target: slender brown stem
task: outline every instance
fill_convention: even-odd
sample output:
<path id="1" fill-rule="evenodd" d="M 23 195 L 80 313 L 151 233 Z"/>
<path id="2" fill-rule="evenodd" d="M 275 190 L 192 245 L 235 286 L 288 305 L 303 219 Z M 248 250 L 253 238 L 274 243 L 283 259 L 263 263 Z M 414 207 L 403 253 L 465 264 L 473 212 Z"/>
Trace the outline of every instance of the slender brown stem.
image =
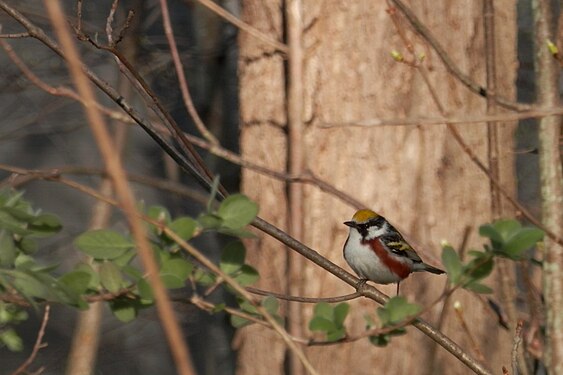
<path id="1" fill-rule="evenodd" d="M 235 26 L 241 30 L 264 42 L 264 43 L 273 47 L 277 50 L 284 53 L 288 53 L 288 46 L 278 41 L 271 38 L 267 35 L 236 17 L 227 11 L 211 0 L 195 0 L 222 18 Z M 183 0 L 186 2 L 192 1 L 190 0 Z"/>
<path id="2" fill-rule="evenodd" d="M 201 119 L 193 103 L 189 90 L 183 67 L 177 47 L 171 23 L 167 2 L 167 0 L 160 0 L 161 10 L 165 33 L 171 51 L 171 55 L 179 82 L 179 84 L 184 104 L 196 127 L 203 137 L 212 144 L 217 144 L 219 143 L 217 139 L 207 128 Z"/>
<path id="3" fill-rule="evenodd" d="M 290 174 L 296 176 L 301 175 L 304 169 L 305 159 L 303 109 L 304 94 L 303 81 L 303 63 L 304 55 L 302 35 L 303 12 L 301 0 L 288 0 L 285 5 L 287 42 L 289 47 L 287 64 L 288 68 L 287 75 L 288 84 L 286 97 L 287 103 L 288 133 L 288 165 Z M 288 211 L 287 222 L 288 232 L 293 238 L 303 239 L 304 215 L 304 203 L 303 188 L 301 184 L 290 183 L 288 187 Z M 302 295 L 304 285 L 303 258 L 293 252 L 288 252 L 286 287 L 288 295 Z M 288 307 L 288 318 L 289 332 L 295 336 L 303 336 L 303 322 L 302 309 L 300 304 L 289 302 Z M 303 368 L 295 356 L 290 356 L 290 368 L 293 375 L 303 374 Z"/>
<path id="4" fill-rule="evenodd" d="M 50 312 L 50 305 L 46 304 L 45 307 L 44 313 L 42 321 L 34 346 L 30 355 L 19 368 L 14 371 L 11 375 L 22 375 L 28 373 L 27 368 L 32 364 L 36 357 L 40 349 L 45 347 L 48 345 L 42 342 L 45 332 L 47 324 L 49 320 Z M 42 372 L 41 368 L 38 372 Z"/>

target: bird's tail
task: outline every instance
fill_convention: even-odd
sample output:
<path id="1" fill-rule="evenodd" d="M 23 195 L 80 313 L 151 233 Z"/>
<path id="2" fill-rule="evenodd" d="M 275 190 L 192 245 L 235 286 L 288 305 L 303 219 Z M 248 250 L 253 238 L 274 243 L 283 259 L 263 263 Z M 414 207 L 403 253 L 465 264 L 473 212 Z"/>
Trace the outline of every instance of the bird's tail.
<path id="1" fill-rule="evenodd" d="M 419 272 L 423 271 L 426 271 L 435 274 L 443 274 L 446 272 L 440 269 L 429 265 L 425 263 L 422 263 L 420 268 L 414 270 Z"/>

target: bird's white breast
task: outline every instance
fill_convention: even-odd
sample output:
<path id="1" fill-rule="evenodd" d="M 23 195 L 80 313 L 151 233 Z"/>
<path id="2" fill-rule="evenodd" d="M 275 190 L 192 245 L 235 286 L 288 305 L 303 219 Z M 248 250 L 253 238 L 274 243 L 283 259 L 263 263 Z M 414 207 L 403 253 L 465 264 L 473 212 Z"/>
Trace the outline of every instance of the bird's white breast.
<path id="1" fill-rule="evenodd" d="M 376 283 L 383 284 L 395 283 L 401 280 L 397 275 L 390 271 L 387 267 L 383 265 L 379 258 L 369 244 L 362 244 L 362 237 L 356 229 L 351 228 L 350 233 L 345 245 L 344 252 L 344 258 L 353 270 L 357 273 L 360 278 L 366 278 Z M 372 236 L 374 234 L 370 233 L 369 237 L 373 238 L 378 236 Z"/>

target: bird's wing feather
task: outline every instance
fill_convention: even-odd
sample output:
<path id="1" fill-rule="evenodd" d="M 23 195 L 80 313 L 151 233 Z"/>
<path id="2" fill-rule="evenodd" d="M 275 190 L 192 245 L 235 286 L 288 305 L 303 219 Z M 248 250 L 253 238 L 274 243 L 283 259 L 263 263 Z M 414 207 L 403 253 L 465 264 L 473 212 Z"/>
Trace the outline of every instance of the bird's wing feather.
<path id="1" fill-rule="evenodd" d="M 387 246 L 392 253 L 397 255 L 406 257 L 416 263 L 423 261 L 417 254 L 413 248 L 408 244 L 399 232 L 395 231 L 387 235 L 382 236 L 383 241 Z"/>

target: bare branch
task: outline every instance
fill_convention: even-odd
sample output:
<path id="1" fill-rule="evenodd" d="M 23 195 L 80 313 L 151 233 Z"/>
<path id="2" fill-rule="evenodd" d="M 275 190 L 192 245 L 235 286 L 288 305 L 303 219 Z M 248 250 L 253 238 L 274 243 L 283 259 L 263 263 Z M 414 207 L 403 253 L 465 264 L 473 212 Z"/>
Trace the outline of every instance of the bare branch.
<path id="1" fill-rule="evenodd" d="M 273 47 L 277 50 L 286 54 L 288 53 L 288 46 L 278 41 L 271 38 L 265 34 L 248 24 L 244 22 L 225 10 L 221 7 L 211 0 L 195 0 L 199 3 L 230 23 L 237 27 L 241 30 L 251 35 L 265 43 Z M 191 0 L 183 0 L 187 2 Z"/>
<path id="2" fill-rule="evenodd" d="M 206 139 L 212 144 L 217 144 L 219 143 L 217 139 L 207 128 L 198 114 L 190 94 L 182 63 L 179 55 L 170 19 L 167 0 L 160 0 L 161 10 L 165 33 L 171 52 L 172 57 L 178 78 L 184 104 L 196 127 L 201 134 Z"/>
<path id="3" fill-rule="evenodd" d="M 50 305 L 46 304 L 45 307 L 44 313 L 42 321 L 37 337 L 35 344 L 30 355 L 22 365 L 10 375 L 22 375 L 28 373 L 27 369 L 32 363 L 35 359 L 40 349 L 41 349 L 47 346 L 47 344 L 42 342 L 43 336 L 44 336 L 50 313 Z M 43 367 L 36 372 L 37 373 L 42 372 Z"/>
<path id="4" fill-rule="evenodd" d="M 563 114 L 563 107 L 554 107 L 550 108 L 533 108 L 523 112 L 480 115 L 452 117 L 443 117 L 427 118 L 423 117 L 407 118 L 377 119 L 379 118 L 360 120 L 353 122 L 340 122 L 336 123 L 326 122 L 318 124 L 319 128 L 356 127 L 371 127 L 396 126 L 410 126 L 433 125 L 443 125 L 447 123 L 452 124 L 471 124 L 489 122 L 504 122 L 544 117 Z"/>
<path id="5" fill-rule="evenodd" d="M 523 321 L 519 320 L 516 327 L 514 336 L 512 349 L 511 356 L 511 361 L 513 374 L 518 374 L 518 352 L 519 346 L 522 340 L 522 333 Z"/>

